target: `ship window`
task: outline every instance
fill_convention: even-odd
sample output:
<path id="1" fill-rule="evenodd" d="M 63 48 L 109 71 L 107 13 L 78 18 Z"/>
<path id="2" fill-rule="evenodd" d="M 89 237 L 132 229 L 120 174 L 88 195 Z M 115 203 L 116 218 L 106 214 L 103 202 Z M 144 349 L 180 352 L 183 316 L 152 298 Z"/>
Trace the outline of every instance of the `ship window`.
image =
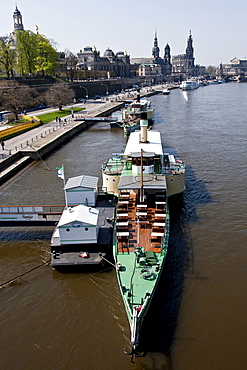
<path id="1" fill-rule="evenodd" d="M 106 178 L 106 181 L 108 181 L 108 178 Z"/>
<path id="2" fill-rule="evenodd" d="M 170 182 L 173 182 L 175 180 L 172 178 L 171 177 Z"/>
<path id="3" fill-rule="evenodd" d="M 178 176 L 177 180 L 180 181 L 180 178 Z"/>
<path id="4" fill-rule="evenodd" d="M 70 232 L 70 229 L 68 228 L 65 229 L 67 230 L 65 231 Z"/>
<path id="5" fill-rule="evenodd" d="M 117 180 L 114 179 L 111 181 L 115 182 Z"/>
<path id="6" fill-rule="evenodd" d="M 88 231 L 88 228 L 86 226 L 84 230 L 87 231 Z"/>

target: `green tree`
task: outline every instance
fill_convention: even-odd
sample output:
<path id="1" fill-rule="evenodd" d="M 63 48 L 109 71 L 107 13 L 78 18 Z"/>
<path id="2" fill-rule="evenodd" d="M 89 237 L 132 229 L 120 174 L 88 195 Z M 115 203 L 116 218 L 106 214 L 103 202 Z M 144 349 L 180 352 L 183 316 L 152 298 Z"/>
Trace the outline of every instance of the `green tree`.
<path id="1" fill-rule="evenodd" d="M 59 110 L 62 110 L 63 105 L 67 104 L 72 103 L 75 96 L 75 94 L 73 90 L 67 84 L 63 83 L 55 83 L 45 94 L 45 100 L 48 106 L 58 106 Z"/>
<path id="2" fill-rule="evenodd" d="M 51 74 L 56 69 L 58 56 L 57 51 L 53 48 L 48 39 L 41 35 L 37 34 L 36 36 L 37 40 L 37 46 L 38 50 L 36 58 L 36 70 L 37 72 L 42 71 L 43 76 L 44 75 Z"/>
<path id="3" fill-rule="evenodd" d="M 38 52 L 37 41 L 37 35 L 31 31 L 29 30 L 21 31 L 16 31 L 17 43 L 17 48 L 16 48 L 18 56 L 18 70 L 22 75 L 35 73 L 36 71 L 36 60 Z"/>
<path id="4" fill-rule="evenodd" d="M 5 37 L 0 37 L 0 63 L 6 73 L 8 78 L 13 77 L 13 72 L 16 60 L 16 53 L 14 49 L 11 45 L 11 40 L 10 36 L 3 36 Z"/>
<path id="5" fill-rule="evenodd" d="M 216 75 L 217 68 L 211 65 L 206 68 L 206 73 L 208 73 L 210 75 Z"/>

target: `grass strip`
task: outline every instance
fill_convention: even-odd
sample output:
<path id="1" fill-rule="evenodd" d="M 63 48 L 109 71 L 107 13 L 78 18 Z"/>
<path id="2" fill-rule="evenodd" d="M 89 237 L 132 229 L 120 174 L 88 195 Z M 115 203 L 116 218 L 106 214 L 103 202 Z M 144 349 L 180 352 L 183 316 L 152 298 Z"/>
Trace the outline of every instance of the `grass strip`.
<path id="1" fill-rule="evenodd" d="M 65 109 L 61 111 L 59 110 L 47 113 L 39 115 L 38 117 L 44 125 L 45 124 L 55 120 L 57 118 L 55 117 L 62 118 L 66 116 L 71 115 L 71 109 Z M 85 109 L 86 108 L 82 108 L 76 107 L 74 108 L 73 109 L 74 113 L 79 112 Z"/>

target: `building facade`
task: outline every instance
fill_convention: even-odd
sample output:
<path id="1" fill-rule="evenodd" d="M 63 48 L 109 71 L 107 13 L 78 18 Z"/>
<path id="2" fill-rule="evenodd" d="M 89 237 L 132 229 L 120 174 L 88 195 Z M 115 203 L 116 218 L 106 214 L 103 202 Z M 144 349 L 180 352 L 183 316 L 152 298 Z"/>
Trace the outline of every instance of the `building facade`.
<path id="1" fill-rule="evenodd" d="M 91 46 L 87 46 L 77 54 L 78 58 L 77 69 L 83 70 L 94 71 L 103 71 L 111 73 L 111 75 L 118 77 L 130 77 L 130 56 L 126 53 L 120 51 L 115 54 L 110 48 L 106 49 L 102 57 L 100 56 L 100 52 L 95 48 L 97 47 L 92 48 Z"/>
<path id="2" fill-rule="evenodd" d="M 247 58 L 240 59 L 236 57 L 229 61 L 231 62 L 227 64 L 220 64 L 219 68 L 218 70 L 220 75 L 236 76 L 238 75 L 247 74 Z"/>
<path id="3" fill-rule="evenodd" d="M 154 42 L 152 50 L 152 57 L 148 58 L 132 58 L 131 60 L 132 70 L 134 65 L 139 67 L 136 69 L 138 76 L 149 76 L 160 75 L 158 76 L 167 75 L 171 75 L 172 71 L 171 57 L 170 46 L 167 44 L 164 49 L 164 56 L 162 59 L 160 56 L 160 49 L 158 45 L 158 41 L 156 29 L 155 31 Z"/>
<path id="4" fill-rule="evenodd" d="M 141 64 L 140 63 L 138 72 L 140 77 L 145 76 L 155 76 L 159 75 L 159 77 L 162 73 L 161 65 L 152 63 L 151 64 L 147 64 L 143 63 L 145 64 Z"/>
<path id="5" fill-rule="evenodd" d="M 173 73 L 177 73 L 190 75 L 194 75 L 193 71 L 194 65 L 194 59 L 195 61 L 194 54 L 193 41 L 191 33 L 191 31 L 188 39 L 185 54 L 182 54 L 176 55 L 172 57 Z"/>
<path id="6" fill-rule="evenodd" d="M 171 54 L 171 50 L 169 44 L 167 43 L 164 49 L 164 56 L 160 58 L 160 49 L 158 43 L 157 33 L 155 30 L 154 42 L 152 50 L 152 58 L 131 58 L 131 65 L 138 65 L 139 67 L 138 72 L 139 76 L 158 75 L 163 76 L 180 75 L 193 76 L 197 76 L 205 74 L 205 66 L 195 65 L 194 50 L 193 45 L 193 41 L 191 31 L 187 42 L 187 46 L 184 54 L 176 55 L 172 57 Z"/>
<path id="7" fill-rule="evenodd" d="M 172 57 L 172 66 L 173 74 L 183 74 L 189 76 L 197 76 L 205 74 L 205 67 L 197 65 L 195 65 L 194 51 L 193 44 L 193 40 L 191 32 L 191 30 L 187 41 L 187 46 L 185 52 L 185 54 L 176 55 Z"/>

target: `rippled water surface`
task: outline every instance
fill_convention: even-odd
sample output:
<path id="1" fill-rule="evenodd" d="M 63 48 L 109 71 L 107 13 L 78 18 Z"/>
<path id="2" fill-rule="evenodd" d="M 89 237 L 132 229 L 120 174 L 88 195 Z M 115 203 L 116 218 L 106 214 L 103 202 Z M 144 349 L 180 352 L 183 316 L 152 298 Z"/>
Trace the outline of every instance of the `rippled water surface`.
<path id="1" fill-rule="evenodd" d="M 156 111 L 154 128 L 162 133 L 164 147 L 182 156 L 186 164 L 186 190 L 184 195 L 170 200 L 172 223 L 169 250 L 165 271 L 142 332 L 140 342 L 141 348 L 149 352 L 145 358 L 137 358 L 131 365 L 129 357 L 123 354 L 123 345 L 128 348 L 129 328 L 114 272 L 110 269 L 99 273 L 74 273 L 62 274 L 45 265 L 25 276 L 18 282 L 0 290 L 1 310 L 0 328 L 1 332 L 0 353 L 0 369 L 112 369 L 243 370 L 247 368 L 246 344 L 247 340 L 246 299 L 247 284 L 246 261 L 247 249 L 246 236 L 246 190 L 247 84 L 230 83 L 209 86 L 188 92 L 173 90 L 169 96 L 157 95 L 150 98 Z M 16 177 L 0 188 L 1 204 L 9 205 L 34 204 L 64 204 L 63 183 L 57 176 L 56 167 L 64 164 L 66 178 L 83 174 L 101 177 L 101 164 L 114 152 L 122 151 L 126 142 L 120 130 L 110 130 L 107 124 L 102 123 L 79 135 L 44 160 L 50 171 L 41 162 L 33 163 Z M 0 283 L 4 282 L 36 266 L 49 259 L 50 228 L 2 228 L 0 236 Z"/>

